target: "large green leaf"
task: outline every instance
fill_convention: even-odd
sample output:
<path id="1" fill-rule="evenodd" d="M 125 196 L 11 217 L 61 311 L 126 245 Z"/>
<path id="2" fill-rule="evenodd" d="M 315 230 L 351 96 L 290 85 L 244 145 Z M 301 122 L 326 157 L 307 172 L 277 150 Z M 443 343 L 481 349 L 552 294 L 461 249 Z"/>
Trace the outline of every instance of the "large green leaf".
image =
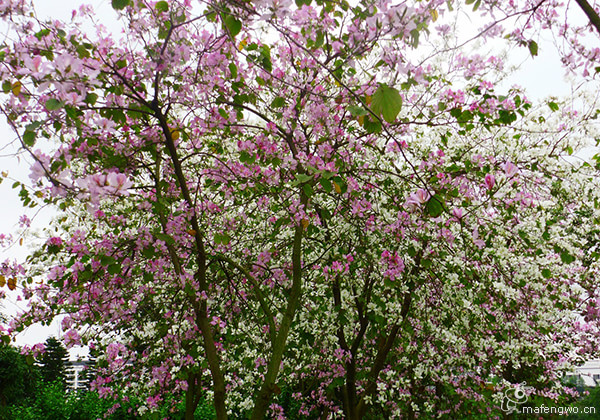
<path id="1" fill-rule="evenodd" d="M 437 194 L 436 194 L 430 198 L 426 205 L 426 210 L 429 215 L 433 217 L 438 217 L 443 213 L 445 204 L 443 198 Z"/>
<path id="2" fill-rule="evenodd" d="M 169 6 L 168 2 L 163 0 L 164 1 L 158 1 L 160 2 L 156 3 L 155 8 L 158 12 L 166 12 L 169 10 Z"/>
<path id="3" fill-rule="evenodd" d="M 327 178 L 321 177 L 320 179 L 319 177 L 319 182 L 323 188 L 327 193 L 330 193 L 332 190 L 332 183 Z"/>
<path id="4" fill-rule="evenodd" d="M 128 4 L 129 6 L 129 0 L 112 0 L 112 7 L 117 10 L 121 10 L 125 8 Z"/>
<path id="5" fill-rule="evenodd" d="M 33 147 L 35 145 L 36 139 L 36 133 L 32 131 L 26 131 L 23 135 L 23 141 L 25 145 L 29 147 Z"/>
<path id="6" fill-rule="evenodd" d="M 63 104 L 62 102 L 54 98 L 51 98 L 47 100 L 45 104 L 47 110 L 50 111 L 54 111 L 59 109 L 62 108 Z"/>
<path id="7" fill-rule="evenodd" d="M 381 84 L 372 98 L 371 109 L 374 114 L 383 116 L 384 120 L 390 123 L 394 122 L 402 107 L 402 98 L 399 92 L 394 88 Z"/>
<path id="8" fill-rule="evenodd" d="M 572 255 L 566 251 L 565 251 L 560 254 L 561 261 L 566 264 L 569 264 L 575 261 L 576 258 Z"/>
<path id="9" fill-rule="evenodd" d="M 234 37 L 241 31 L 242 25 L 241 21 L 230 15 L 227 15 L 224 19 L 224 24 L 227 28 L 231 35 L 232 36 Z"/>

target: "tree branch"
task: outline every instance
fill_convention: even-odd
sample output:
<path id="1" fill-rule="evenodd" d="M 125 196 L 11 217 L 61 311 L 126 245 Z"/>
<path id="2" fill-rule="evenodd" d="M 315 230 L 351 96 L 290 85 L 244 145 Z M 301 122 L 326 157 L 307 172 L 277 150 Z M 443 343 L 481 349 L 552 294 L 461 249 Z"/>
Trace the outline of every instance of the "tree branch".
<path id="1" fill-rule="evenodd" d="M 592 6 L 585 0 L 575 0 L 576 2 L 587 16 L 590 22 L 600 34 L 600 16 L 596 12 Z"/>

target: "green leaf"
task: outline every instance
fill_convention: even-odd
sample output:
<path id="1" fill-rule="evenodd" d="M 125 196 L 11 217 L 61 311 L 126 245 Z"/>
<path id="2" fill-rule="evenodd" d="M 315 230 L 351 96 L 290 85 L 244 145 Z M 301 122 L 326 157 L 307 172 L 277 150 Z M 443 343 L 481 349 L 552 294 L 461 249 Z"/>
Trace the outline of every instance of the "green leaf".
<path id="1" fill-rule="evenodd" d="M 231 15 L 227 15 L 224 19 L 223 23 L 225 25 L 232 37 L 234 37 L 241 31 L 242 25 L 241 21 L 240 21 Z"/>
<path id="2" fill-rule="evenodd" d="M 420 32 L 416 27 L 415 29 L 411 30 L 410 33 L 412 39 L 412 43 L 411 44 L 413 48 L 417 48 L 419 44 Z"/>
<path id="3" fill-rule="evenodd" d="M 444 209 L 444 203 L 443 198 L 436 194 L 430 198 L 426 205 L 426 210 L 429 215 L 433 217 L 438 217 L 443 213 Z"/>
<path id="4" fill-rule="evenodd" d="M 271 58 L 270 47 L 267 45 L 263 45 L 260 47 L 261 53 L 261 60 L 263 68 L 268 72 L 272 72 L 272 63 Z"/>
<path id="5" fill-rule="evenodd" d="M 36 137 L 36 133 L 32 131 L 26 131 L 23 135 L 23 141 L 25 145 L 29 147 L 33 147 L 35 145 Z"/>
<path id="6" fill-rule="evenodd" d="M 96 102 L 98 98 L 98 95 L 94 93 L 88 93 L 85 98 L 84 102 L 93 106 Z"/>
<path id="7" fill-rule="evenodd" d="M 402 97 L 396 89 L 382 84 L 379 87 L 372 98 L 371 109 L 376 115 L 382 115 L 385 121 L 389 123 L 394 122 L 402 107 Z"/>
<path id="8" fill-rule="evenodd" d="M 543 277 L 547 279 L 551 277 L 551 272 L 550 270 L 546 268 L 547 269 L 542 269 L 542 271 L 541 272 Z"/>
<path id="9" fill-rule="evenodd" d="M 174 245 L 175 244 L 175 240 L 169 235 L 162 233 L 156 233 L 155 236 L 156 238 L 165 242 L 168 244 Z"/>
<path id="10" fill-rule="evenodd" d="M 553 102 L 548 102 L 548 105 L 551 110 L 554 111 L 554 112 L 559 110 L 559 105 L 557 103 Z"/>
<path id="11" fill-rule="evenodd" d="M 296 178 L 299 182 L 304 183 L 309 181 L 313 178 L 309 175 L 301 173 L 300 173 L 295 175 Z"/>
<path id="12" fill-rule="evenodd" d="M 108 274 L 117 274 L 121 273 L 121 270 L 122 268 L 120 264 L 112 264 L 107 267 Z"/>
<path id="13" fill-rule="evenodd" d="M 531 56 L 534 57 L 538 55 L 538 44 L 534 41 L 533 40 L 528 42 L 528 46 Z"/>
<path id="14" fill-rule="evenodd" d="M 368 115 L 368 111 L 363 108 L 364 107 L 358 106 L 349 106 L 348 109 L 351 115 L 355 116 L 355 117 Z"/>
<path id="15" fill-rule="evenodd" d="M 382 131 L 382 127 L 380 122 L 378 121 L 372 121 L 367 117 L 365 117 L 364 123 L 364 127 L 367 133 L 371 134 L 375 133 L 379 133 Z"/>
<path id="16" fill-rule="evenodd" d="M 566 251 L 565 251 L 560 254 L 561 261 L 566 264 L 569 264 L 575 261 L 575 257 L 570 254 Z"/>
<path id="17" fill-rule="evenodd" d="M 100 262 L 103 266 L 107 266 L 112 264 L 116 261 L 114 257 L 104 255 L 100 257 Z"/>
<path id="18" fill-rule="evenodd" d="M 51 98 L 46 101 L 45 106 L 48 111 L 54 111 L 62 108 L 63 104 L 62 102 L 54 98 Z"/>
<path id="19" fill-rule="evenodd" d="M 273 108 L 277 108 L 284 107 L 285 105 L 285 98 L 281 97 L 277 97 L 272 101 L 271 106 Z"/>
<path id="20" fill-rule="evenodd" d="M 303 189 L 305 195 L 309 198 L 313 195 L 313 189 L 311 185 L 307 183 L 306 183 L 302 185 L 302 189 Z"/>
<path id="21" fill-rule="evenodd" d="M 216 245 L 222 244 L 223 245 L 228 245 L 231 239 L 229 235 L 225 233 L 224 234 L 216 233 L 215 233 L 214 237 L 214 241 Z"/>
<path id="22" fill-rule="evenodd" d="M 230 72 L 232 80 L 237 78 L 238 71 L 237 67 L 234 63 L 230 63 L 228 67 L 229 67 Z"/>
<path id="23" fill-rule="evenodd" d="M 158 12 L 167 12 L 169 8 L 169 6 L 168 2 L 163 0 L 156 3 L 155 8 Z"/>
<path id="24" fill-rule="evenodd" d="M 111 1 L 112 7 L 116 10 L 121 10 L 125 8 L 125 7 L 129 5 L 129 0 L 113 0 Z"/>
<path id="25" fill-rule="evenodd" d="M 313 48 L 318 49 L 323 46 L 325 39 L 325 35 L 323 31 L 319 31 L 318 30 L 317 35 Z"/>
<path id="26" fill-rule="evenodd" d="M 44 37 L 50 34 L 50 31 L 47 27 L 46 29 L 43 29 L 34 34 L 35 37 L 39 40 L 40 40 Z"/>
<path id="27" fill-rule="evenodd" d="M 86 281 L 92 278 L 92 274 L 93 274 L 90 266 L 88 265 L 85 270 L 78 273 L 78 279 Z"/>
<path id="28" fill-rule="evenodd" d="M 83 45 L 78 45 L 76 48 L 77 53 L 80 59 L 81 58 L 87 58 L 91 57 L 91 55 L 87 48 Z"/>
<path id="29" fill-rule="evenodd" d="M 240 153 L 240 160 L 242 163 L 246 163 L 250 164 L 254 163 L 256 159 L 254 154 L 251 154 L 244 150 L 243 149 Z"/>
<path id="30" fill-rule="evenodd" d="M 332 186 L 331 181 L 328 181 L 330 180 L 323 177 L 322 176 L 319 180 L 319 182 L 323 188 L 327 193 L 330 193 L 332 190 Z"/>
<path id="31" fill-rule="evenodd" d="M 471 111 L 467 110 L 461 112 L 460 113 L 457 118 L 457 122 L 462 123 L 466 123 L 473 120 L 473 114 Z"/>

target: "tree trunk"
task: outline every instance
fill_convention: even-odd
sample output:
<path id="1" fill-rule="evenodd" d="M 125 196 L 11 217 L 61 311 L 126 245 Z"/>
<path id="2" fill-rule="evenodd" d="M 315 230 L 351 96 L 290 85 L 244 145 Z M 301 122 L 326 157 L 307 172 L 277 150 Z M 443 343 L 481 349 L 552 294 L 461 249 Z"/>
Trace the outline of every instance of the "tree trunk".
<path id="1" fill-rule="evenodd" d="M 190 374 L 187 381 L 188 385 L 188 388 L 185 395 L 185 420 L 193 420 L 194 416 L 194 413 L 199 401 L 196 397 L 196 375 Z"/>
<path id="2" fill-rule="evenodd" d="M 303 232 L 304 228 L 298 225 L 295 230 L 292 258 L 293 265 L 292 270 L 292 287 L 286 311 L 280 324 L 276 339 L 274 343 L 265 378 L 255 401 L 255 406 L 251 418 L 253 420 L 264 420 L 269 404 L 272 395 L 275 389 L 275 382 L 280 368 L 288 337 L 295 314 L 299 305 L 302 292 L 302 276 L 301 257 Z M 303 195 L 302 202 L 305 206 L 308 198 Z"/>

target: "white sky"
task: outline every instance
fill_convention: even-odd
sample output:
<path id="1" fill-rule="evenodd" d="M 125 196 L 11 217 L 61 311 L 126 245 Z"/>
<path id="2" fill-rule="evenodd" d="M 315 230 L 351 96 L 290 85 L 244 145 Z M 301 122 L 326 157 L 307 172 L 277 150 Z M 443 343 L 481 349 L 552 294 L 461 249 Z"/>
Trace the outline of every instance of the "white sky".
<path id="1" fill-rule="evenodd" d="M 53 209 L 23 209 L 18 196 L 18 189 L 12 189 L 13 180 L 28 181 L 29 169 L 30 162 L 25 155 L 16 157 L 19 146 L 12 143 L 15 137 L 2 117 L 0 120 L 0 131 L 3 139 L 0 143 L 0 171 L 7 171 L 10 179 L 6 179 L 0 185 L 0 198 L 4 204 L 0 208 L 0 233 L 17 232 L 19 217 L 24 214 L 28 215 L 33 221 L 31 230 L 38 231 L 48 225 L 54 213 Z M 110 0 L 62 0 L 58 1 L 46 0 L 35 0 L 38 17 L 65 20 L 70 20 L 72 11 L 83 4 L 91 4 L 103 19 L 104 26 L 117 28 L 114 11 L 112 9 Z M 16 345 L 31 345 L 44 341 L 49 336 L 60 336 L 61 332 L 59 322 L 55 321 L 51 326 L 45 327 L 38 325 L 31 326 L 17 337 Z M 13 315 L 26 309 L 25 301 L 18 301 L 18 291 L 9 292 L 6 300 L 0 300 L 0 312 L 9 315 Z M 23 261 L 28 253 L 27 247 L 16 244 L 7 249 L 0 248 L 0 262 L 8 258 Z M 72 357 L 83 353 L 76 348 L 71 351 Z"/>

